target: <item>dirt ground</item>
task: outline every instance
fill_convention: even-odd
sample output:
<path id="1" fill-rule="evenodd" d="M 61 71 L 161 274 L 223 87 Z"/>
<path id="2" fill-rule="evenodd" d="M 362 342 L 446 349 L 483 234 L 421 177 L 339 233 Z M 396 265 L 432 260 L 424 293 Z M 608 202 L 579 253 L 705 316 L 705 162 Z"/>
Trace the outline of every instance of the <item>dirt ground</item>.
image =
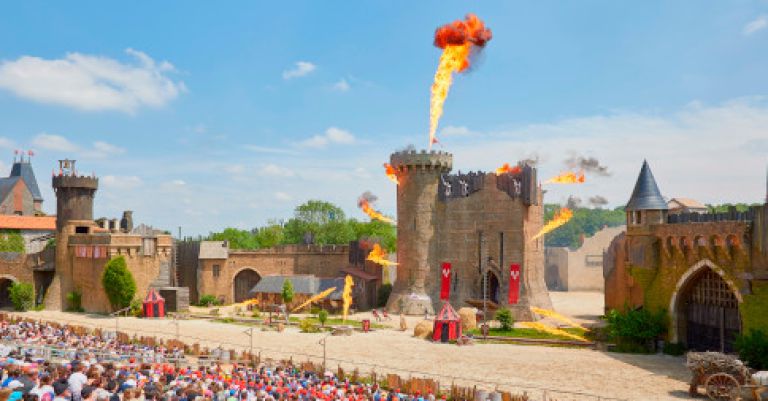
<path id="1" fill-rule="evenodd" d="M 498 344 L 479 344 L 463 347 L 439 344 L 413 338 L 410 332 L 383 329 L 364 334 L 356 333 L 348 337 L 327 337 L 328 365 L 334 367 L 338 364 L 346 368 L 357 367 L 363 372 L 392 373 L 436 378 L 443 383 L 453 382 L 489 388 L 497 387 L 520 392 L 524 391 L 539 400 L 546 389 L 547 396 L 562 400 L 596 400 L 597 396 L 633 400 L 662 400 L 687 399 L 687 381 L 690 376 L 684 367 L 682 358 L 662 355 L 627 355 L 584 349 Z M 320 361 L 324 350 L 320 342 L 326 334 L 304 334 L 291 327 L 282 333 L 271 331 L 254 331 L 254 349 L 264 357 L 281 358 L 293 357 L 295 361 L 310 359 Z M 182 341 L 213 347 L 248 349 L 250 340 L 246 326 L 194 319 L 178 321 L 178 334 Z M 552 293 L 553 304 L 558 312 L 585 322 L 594 321 L 602 312 L 602 293 Z M 174 320 L 119 318 L 120 331 L 174 339 L 177 327 Z M 29 317 L 115 329 L 116 318 L 49 311 L 25 313 Z M 367 318 L 370 314 L 358 314 L 351 317 L 356 320 Z M 409 319 L 410 329 L 418 319 Z"/>

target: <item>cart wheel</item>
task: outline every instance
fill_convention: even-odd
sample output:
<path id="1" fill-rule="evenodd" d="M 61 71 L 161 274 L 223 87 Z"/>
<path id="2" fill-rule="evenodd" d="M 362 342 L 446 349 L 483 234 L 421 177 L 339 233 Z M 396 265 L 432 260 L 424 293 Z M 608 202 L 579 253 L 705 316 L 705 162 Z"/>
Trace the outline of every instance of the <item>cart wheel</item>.
<path id="1" fill-rule="evenodd" d="M 709 376 L 705 382 L 706 394 L 712 400 L 721 400 L 725 401 L 734 400 L 738 400 L 740 396 L 740 386 L 737 380 L 732 375 L 725 373 L 718 373 Z"/>

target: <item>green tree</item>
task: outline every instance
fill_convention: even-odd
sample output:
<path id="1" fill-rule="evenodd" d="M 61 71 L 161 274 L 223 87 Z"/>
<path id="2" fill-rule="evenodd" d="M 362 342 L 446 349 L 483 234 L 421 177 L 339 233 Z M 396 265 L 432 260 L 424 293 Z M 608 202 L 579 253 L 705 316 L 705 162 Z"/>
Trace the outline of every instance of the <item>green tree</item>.
<path id="1" fill-rule="evenodd" d="M 0 230 L 0 252 L 6 252 L 25 253 L 25 247 L 24 240 L 19 230 Z"/>
<path id="2" fill-rule="evenodd" d="M 34 288 L 32 284 L 19 282 L 15 282 L 9 286 L 9 296 L 15 310 L 20 311 L 28 311 L 34 307 Z"/>
<path id="3" fill-rule="evenodd" d="M 499 321 L 501 329 L 505 331 L 508 331 L 512 329 L 514 321 L 511 311 L 507 308 L 500 308 L 495 315 L 496 320 Z"/>
<path id="4" fill-rule="evenodd" d="M 266 226 L 255 229 L 254 232 L 255 239 L 261 248 L 270 248 L 282 243 L 284 239 L 284 233 L 283 226 L 277 222 L 271 221 Z"/>
<path id="5" fill-rule="evenodd" d="M 320 325 L 324 327 L 324 326 L 328 318 L 328 313 L 327 311 L 323 309 L 318 312 L 318 321 L 322 324 Z"/>
<path id="6" fill-rule="evenodd" d="M 233 228 L 225 228 L 221 233 L 211 233 L 208 237 L 209 240 L 216 241 L 228 241 L 228 245 L 230 249 L 239 249 L 248 250 L 259 249 L 260 245 L 255 234 L 250 231 Z"/>
<path id="7" fill-rule="evenodd" d="M 316 200 L 311 200 L 299 206 L 294 210 L 294 216 L 284 225 L 284 243 L 297 244 L 304 243 L 305 235 L 310 234 L 316 244 L 345 244 L 354 238 L 354 231 L 348 222 L 342 209 L 332 203 Z"/>
<path id="8" fill-rule="evenodd" d="M 589 237 L 593 235 L 604 227 L 615 227 L 626 223 L 625 213 L 623 208 L 618 208 L 611 210 L 598 208 L 594 209 L 577 207 L 573 209 L 573 218 L 566 224 L 558 228 L 545 236 L 545 242 L 546 246 L 579 248 L 581 236 Z M 562 206 L 555 204 L 546 204 L 544 209 L 545 221 L 549 221 Z"/>
<path id="9" fill-rule="evenodd" d="M 281 295 L 282 299 L 285 304 L 289 304 L 293 300 L 294 296 L 294 289 L 291 281 L 287 279 L 283 283 Z"/>
<path id="10" fill-rule="evenodd" d="M 107 262 L 102 277 L 102 284 L 112 307 L 115 309 L 121 309 L 129 306 L 135 295 L 137 290 L 134 278 L 128 268 L 124 257 L 122 255 L 113 258 Z"/>
<path id="11" fill-rule="evenodd" d="M 375 220 L 364 222 L 358 221 L 350 218 L 349 223 L 353 230 L 355 239 L 369 238 L 370 239 L 377 239 L 383 248 L 391 252 L 396 252 L 396 240 L 397 230 L 395 225 Z"/>

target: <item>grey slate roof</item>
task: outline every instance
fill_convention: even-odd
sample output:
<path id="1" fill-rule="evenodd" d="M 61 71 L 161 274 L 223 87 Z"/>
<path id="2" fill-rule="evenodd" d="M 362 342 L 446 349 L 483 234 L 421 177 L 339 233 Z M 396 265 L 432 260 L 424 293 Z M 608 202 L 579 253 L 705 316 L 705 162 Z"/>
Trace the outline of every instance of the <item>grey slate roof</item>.
<path id="1" fill-rule="evenodd" d="M 20 177 L 25 183 L 31 193 L 34 200 L 37 201 L 42 201 L 43 199 L 40 191 L 30 161 L 21 161 L 13 164 L 10 176 L 13 177 Z"/>
<path id="2" fill-rule="evenodd" d="M 647 161 L 644 161 L 631 197 L 626 207 L 626 211 L 651 210 L 668 210 L 668 206 L 661 194 Z"/>
<path id="3" fill-rule="evenodd" d="M 331 287 L 336 287 L 336 289 L 328 298 L 332 300 L 340 300 L 344 285 L 344 278 L 319 278 L 313 275 L 293 275 L 291 276 L 277 275 L 265 276 L 248 292 L 251 297 L 258 293 L 273 294 L 278 294 L 282 293 L 283 284 L 285 280 L 291 281 L 295 294 L 315 295 Z"/>
<path id="4" fill-rule="evenodd" d="M 12 192 L 12 190 L 20 178 L 18 177 L 8 177 L 6 178 L 0 178 L 0 202 L 4 201 L 8 195 Z"/>
<path id="5" fill-rule="evenodd" d="M 226 241 L 201 241 L 199 251 L 199 259 L 228 259 L 228 247 Z"/>

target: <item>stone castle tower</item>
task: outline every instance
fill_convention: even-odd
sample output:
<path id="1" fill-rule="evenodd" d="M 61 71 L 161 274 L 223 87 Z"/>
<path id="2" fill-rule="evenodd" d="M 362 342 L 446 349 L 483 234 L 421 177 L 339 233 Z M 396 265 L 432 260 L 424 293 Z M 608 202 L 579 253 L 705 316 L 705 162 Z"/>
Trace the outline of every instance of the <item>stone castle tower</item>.
<path id="1" fill-rule="evenodd" d="M 477 172 L 465 174 L 449 174 L 452 168 L 452 155 L 446 152 L 404 151 L 391 154 L 390 163 L 395 169 L 399 183 L 397 190 L 397 258 L 399 263 L 395 285 L 387 305 L 389 311 L 410 314 L 434 313 L 440 306 L 441 265 L 448 262 L 452 265 L 450 300 L 457 307 L 473 305 L 482 309 L 488 305 L 510 307 L 516 319 L 527 320 L 535 319 L 528 307 L 552 308 L 544 279 L 544 252 L 543 239 L 531 240 L 543 225 L 542 192 L 538 185 L 535 168 L 522 164 L 514 172 L 501 174 Z M 506 305 L 510 283 L 509 272 L 510 264 L 520 264 L 519 301 L 514 305 Z"/>
<path id="2" fill-rule="evenodd" d="M 98 188 L 98 181 L 97 177 L 78 175 L 75 167 L 76 161 L 67 159 L 59 161 L 60 172 L 52 177 L 52 185 L 57 198 L 56 243 L 56 275 L 46 294 L 46 307 L 61 308 L 67 304 L 66 295 L 75 289 L 72 265 L 69 261 L 71 254 L 68 244 L 70 235 L 77 233 L 87 234 L 93 223 L 93 205 L 95 193 Z"/>

